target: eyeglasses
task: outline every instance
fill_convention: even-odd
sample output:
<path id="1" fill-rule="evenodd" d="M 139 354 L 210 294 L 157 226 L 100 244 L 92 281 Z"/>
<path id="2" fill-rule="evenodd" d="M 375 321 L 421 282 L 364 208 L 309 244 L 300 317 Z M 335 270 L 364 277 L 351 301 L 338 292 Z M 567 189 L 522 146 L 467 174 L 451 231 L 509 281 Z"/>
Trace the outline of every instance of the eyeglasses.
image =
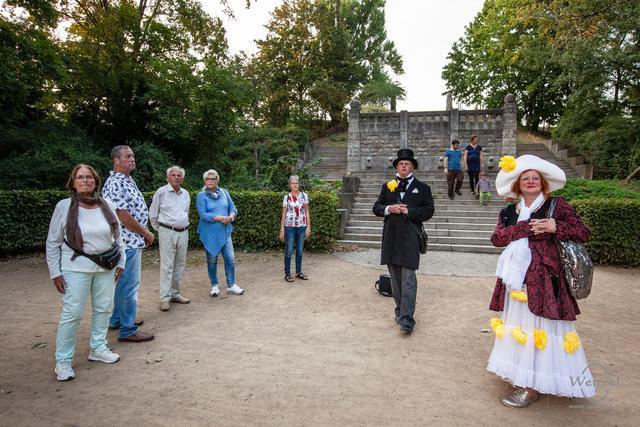
<path id="1" fill-rule="evenodd" d="M 536 176 L 526 176 L 528 177 L 524 177 L 520 178 L 520 181 L 523 182 L 538 182 L 540 181 L 540 177 Z"/>
<path id="2" fill-rule="evenodd" d="M 218 179 L 219 178 L 212 177 L 208 177 L 204 179 L 206 180 L 204 181 L 217 181 Z"/>
<path id="3" fill-rule="evenodd" d="M 75 180 L 82 181 L 95 181 L 95 178 L 91 175 L 89 175 L 85 176 L 81 175 L 75 177 Z"/>

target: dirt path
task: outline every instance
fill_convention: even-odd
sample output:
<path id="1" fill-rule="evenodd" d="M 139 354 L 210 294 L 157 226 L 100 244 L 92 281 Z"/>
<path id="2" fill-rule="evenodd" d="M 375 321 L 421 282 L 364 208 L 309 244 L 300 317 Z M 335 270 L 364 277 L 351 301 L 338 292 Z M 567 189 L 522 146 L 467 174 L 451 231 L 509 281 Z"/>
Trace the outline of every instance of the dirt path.
<path id="1" fill-rule="evenodd" d="M 194 263 L 187 269 L 183 294 L 193 300 L 190 305 L 174 306 L 168 314 L 158 311 L 158 266 L 152 263 L 144 267 L 140 299 L 144 330 L 156 333 L 156 341 L 143 344 L 118 343 L 114 332 L 109 332 L 110 344 L 123 358 L 115 366 L 88 362 L 88 319 L 83 320 L 75 361 L 76 380 L 59 384 L 53 375 L 55 334 L 62 301 L 48 279 L 43 259 L 37 257 L 0 262 L 4 306 L 0 314 L 0 425 L 23 425 L 393 425 L 637 425 L 640 383 L 640 339 L 638 270 L 598 268 L 592 297 L 580 305 L 583 312 L 578 326 L 597 385 L 598 396 L 588 401 L 546 397 L 524 411 L 505 408 L 496 399 L 510 387 L 484 369 L 494 336 L 482 332 L 492 314 L 487 310 L 493 278 L 468 278 L 420 275 L 416 330 L 409 338 L 401 335 L 393 321 L 392 300 L 378 296 L 371 287 L 379 271 L 369 267 L 350 264 L 331 255 L 305 254 L 305 270 L 312 280 L 290 284 L 282 280 L 281 254 L 238 254 L 237 282 L 247 290 L 244 296 L 209 298 L 205 265 Z"/>

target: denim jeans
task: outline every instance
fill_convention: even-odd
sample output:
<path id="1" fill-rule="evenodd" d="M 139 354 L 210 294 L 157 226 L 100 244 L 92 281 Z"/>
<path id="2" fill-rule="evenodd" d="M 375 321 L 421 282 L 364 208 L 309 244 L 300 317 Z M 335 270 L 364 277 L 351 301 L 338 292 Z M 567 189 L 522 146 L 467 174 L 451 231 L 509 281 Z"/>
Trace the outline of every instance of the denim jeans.
<path id="1" fill-rule="evenodd" d="M 126 261 L 125 268 L 115 286 L 114 307 L 112 315 L 109 322 L 111 327 L 119 327 L 119 337 L 124 338 L 135 334 L 137 330 L 135 323 L 137 309 L 138 295 L 138 290 L 140 285 L 141 273 L 141 259 L 142 249 L 126 249 Z"/>
<path id="2" fill-rule="evenodd" d="M 230 234 L 221 250 L 224 262 L 225 275 L 226 279 L 227 287 L 230 287 L 235 284 L 235 258 L 233 245 L 231 236 Z M 218 255 L 213 256 L 207 250 L 206 253 L 208 273 L 212 287 L 218 285 L 217 267 Z"/>
<path id="3" fill-rule="evenodd" d="M 285 251 L 284 266 L 285 274 L 291 274 L 291 257 L 295 247 L 296 252 L 296 257 L 295 261 L 296 273 L 302 273 L 302 255 L 305 236 L 306 226 L 301 227 L 285 227 Z"/>
<path id="4" fill-rule="evenodd" d="M 57 333 L 55 358 L 57 362 L 72 362 L 75 351 L 76 336 L 82 319 L 87 298 L 91 294 L 92 313 L 90 347 L 91 351 L 96 353 L 107 350 L 107 333 L 109 318 L 113 305 L 114 289 L 114 278 L 115 270 L 111 271 L 92 273 L 64 271 L 62 273 L 67 286 L 63 298 L 63 306 Z"/>

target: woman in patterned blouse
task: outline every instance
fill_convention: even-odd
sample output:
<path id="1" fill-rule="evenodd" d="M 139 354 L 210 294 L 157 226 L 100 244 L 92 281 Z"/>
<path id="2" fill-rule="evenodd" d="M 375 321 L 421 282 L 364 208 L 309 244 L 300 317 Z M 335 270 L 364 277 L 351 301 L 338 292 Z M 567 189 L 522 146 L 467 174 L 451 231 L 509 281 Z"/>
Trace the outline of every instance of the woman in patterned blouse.
<path id="1" fill-rule="evenodd" d="M 575 327 L 576 315 L 580 314 L 577 303 L 568 290 L 557 242 L 568 240 L 583 243 L 589 239 L 590 232 L 573 207 L 560 197 L 555 197 L 557 203 L 551 217 L 547 214 L 551 204 L 550 192 L 562 188 L 566 181 L 565 173 L 556 165 L 532 155 L 523 155 L 518 158 L 506 157 L 500 161 L 501 170 L 496 179 L 496 189 L 501 197 L 513 197 L 517 202 L 506 207 L 500 212 L 498 223 L 491 239 L 494 246 L 505 248 L 500 256 L 496 270 L 497 280 L 489 309 L 500 312 L 500 316 L 492 319 L 491 324 L 496 336 L 487 369 L 513 385 L 517 389 L 510 395 L 499 400 L 508 407 L 525 407 L 537 400 L 540 394 L 570 397 L 592 397 L 596 392 L 582 344 Z"/>
<path id="2" fill-rule="evenodd" d="M 285 257 L 284 261 L 285 279 L 288 282 L 294 282 L 291 273 L 291 257 L 295 246 L 296 252 L 295 266 L 296 268 L 296 277 L 303 280 L 309 279 L 302 271 L 302 255 L 305 238 L 308 238 L 311 232 L 311 221 L 308 195 L 299 190 L 299 177 L 295 175 L 289 177 L 289 184 L 291 192 L 284 196 L 282 208 L 280 239 L 285 242 Z"/>

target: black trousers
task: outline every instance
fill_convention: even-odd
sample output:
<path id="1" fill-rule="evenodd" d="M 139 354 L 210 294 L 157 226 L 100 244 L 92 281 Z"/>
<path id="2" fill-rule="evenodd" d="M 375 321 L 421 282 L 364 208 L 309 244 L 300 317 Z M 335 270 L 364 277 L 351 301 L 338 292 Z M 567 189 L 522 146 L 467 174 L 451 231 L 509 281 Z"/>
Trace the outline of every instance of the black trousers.
<path id="1" fill-rule="evenodd" d="M 468 172 L 470 188 L 473 193 L 479 180 L 479 171 L 471 171 L 469 170 Z"/>
<path id="2" fill-rule="evenodd" d="M 392 291 L 395 302 L 395 316 L 399 321 L 401 326 L 408 326 L 413 329 L 415 323 L 413 316 L 415 312 L 417 289 L 417 280 L 415 270 L 410 269 L 399 265 L 390 264 L 387 265 L 391 280 Z"/>

